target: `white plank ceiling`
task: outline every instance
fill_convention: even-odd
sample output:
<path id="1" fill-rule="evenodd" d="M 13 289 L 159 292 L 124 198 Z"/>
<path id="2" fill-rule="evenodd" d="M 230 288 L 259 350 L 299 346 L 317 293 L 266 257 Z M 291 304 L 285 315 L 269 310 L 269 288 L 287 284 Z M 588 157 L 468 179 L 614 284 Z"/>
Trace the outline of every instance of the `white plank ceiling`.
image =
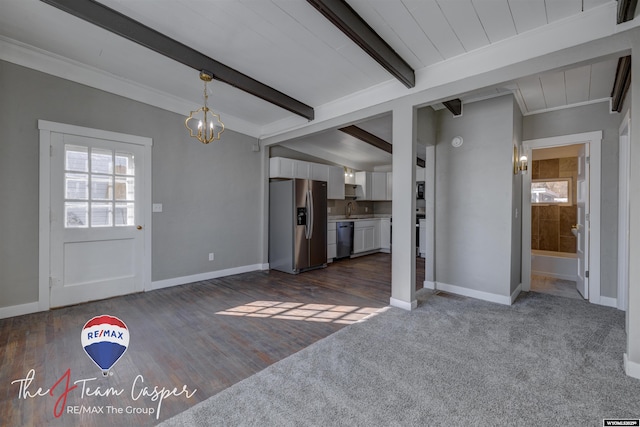
<path id="1" fill-rule="evenodd" d="M 384 69 L 304 0 L 98 0 L 103 4 L 298 100 L 316 108 L 370 89 L 393 79 Z M 609 0 L 347 0 L 351 7 L 403 58 L 417 71 L 559 21 L 572 19 L 590 9 L 606 5 Z M 128 84 L 138 85 L 184 105 L 195 105 L 201 102 L 201 84 L 196 71 L 36 0 L 0 0 L 0 40 L 14 41 L 46 54 L 99 72 Z M 479 92 L 458 95 L 465 101 L 510 92 L 514 93 L 524 114 L 609 98 L 617 60 L 610 60 L 528 77 Z M 261 128 L 291 119 L 291 113 L 223 83 L 211 84 L 211 106 L 239 130 L 250 129 L 258 136 Z M 389 162 L 389 155 L 358 142 L 351 137 L 334 132 L 299 142 L 299 146 L 309 145 L 316 156 L 324 150 L 328 160 L 339 164 L 357 164 L 368 168 Z M 360 124 L 391 143 L 390 119 Z M 387 123 L 387 129 L 381 130 L 380 123 Z"/>

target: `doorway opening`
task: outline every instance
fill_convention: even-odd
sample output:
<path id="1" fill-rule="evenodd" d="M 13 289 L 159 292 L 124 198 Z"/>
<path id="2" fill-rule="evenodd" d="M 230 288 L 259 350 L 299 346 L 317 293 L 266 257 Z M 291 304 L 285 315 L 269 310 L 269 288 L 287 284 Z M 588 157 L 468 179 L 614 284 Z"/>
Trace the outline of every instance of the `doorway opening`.
<path id="1" fill-rule="evenodd" d="M 523 176 L 523 210 L 522 291 L 535 291 L 588 300 L 593 303 L 600 303 L 600 146 L 603 132 L 586 133 L 524 141 L 523 148 L 531 162 L 529 172 Z"/>
<path id="2" fill-rule="evenodd" d="M 580 153 L 586 151 L 585 144 L 566 145 L 568 146 L 533 149 L 530 163 L 531 185 L 530 199 L 531 203 L 531 291 L 582 299 L 586 297 L 578 288 L 578 241 L 580 237 L 578 230 L 578 188 L 579 176 Z"/>

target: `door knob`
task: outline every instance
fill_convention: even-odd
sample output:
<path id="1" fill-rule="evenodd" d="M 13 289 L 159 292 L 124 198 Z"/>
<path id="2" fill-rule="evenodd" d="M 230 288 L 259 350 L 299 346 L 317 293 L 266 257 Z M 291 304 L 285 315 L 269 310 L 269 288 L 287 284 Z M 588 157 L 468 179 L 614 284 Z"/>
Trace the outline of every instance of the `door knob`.
<path id="1" fill-rule="evenodd" d="M 140 225 L 139 224 L 136 228 L 138 229 L 136 230 L 142 230 L 143 227 Z"/>

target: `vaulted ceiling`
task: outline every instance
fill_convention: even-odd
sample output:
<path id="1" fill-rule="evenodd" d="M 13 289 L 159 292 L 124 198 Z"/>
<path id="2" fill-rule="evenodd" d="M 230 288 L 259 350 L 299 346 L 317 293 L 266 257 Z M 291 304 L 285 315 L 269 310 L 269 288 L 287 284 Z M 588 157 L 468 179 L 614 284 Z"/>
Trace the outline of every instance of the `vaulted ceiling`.
<path id="1" fill-rule="evenodd" d="M 104 5 L 313 108 L 321 113 L 348 99 L 386 88 L 398 97 L 413 93 L 305 0 L 98 0 Z M 38 0 L 0 0 L 0 58 L 25 65 L 183 114 L 197 106 L 202 99 L 202 85 L 196 70 Z M 347 0 L 348 5 L 416 71 L 416 91 L 439 83 L 434 74 L 438 66 L 481 55 L 496 47 L 532 37 L 547 29 L 555 31 L 565 25 L 569 28 L 580 20 L 597 22 L 612 14 L 611 27 L 615 26 L 615 5 L 606 0 Z M 456 94 L 464 103 L 508 92 L 514 93 L 524 114 L 606 99 L 610 96 L 618 58 L 613 56 L 528 76 Z M 306 119 L 228 84 L 215 81 L 210 86 L 210 106 L 222 116 L 227 127 L 257 137 L 277 134 L 306 124 Z M 365 147 L 348 135 L 329 132 L 297 142 L 309 145 L 316 156 L 324 149 L 326 159 L 339 164 L 342 157 L 357 156 L 360 164 L 373 166 L 388 161 L 388 154 L 371 147 Z M 360 125 L 384 139 L 390 138 L 389 117 Z M 433 108 L 443 108 L 435 101 Z"/>

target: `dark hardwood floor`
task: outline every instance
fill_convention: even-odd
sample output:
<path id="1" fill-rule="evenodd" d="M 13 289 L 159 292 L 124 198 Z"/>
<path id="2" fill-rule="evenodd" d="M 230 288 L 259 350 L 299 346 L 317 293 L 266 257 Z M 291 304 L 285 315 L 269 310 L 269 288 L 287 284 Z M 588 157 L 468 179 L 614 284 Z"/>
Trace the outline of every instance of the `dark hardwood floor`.
<path id="1" fill-rule="evenodd" d="M 331 264 L 327 268 L 293 276 L 275 271 L 253 272 L 144 293 L 135 294 L 28 315 L 0 320 L 0 426 L 74 426 L 153 425 L 180 412 L 346 326 L 388 305 L 390 294 L 390 254 L 375 254 Z M 89 319 L 102 314 L 116 316 L 125 322 L 130 332 L 130 343 L 126 352 L 114 366 L 109 377 L 104 377 L 83 350 L 80 338 L 82 328 Z M 421 289 L 424 276 L 424 261 L 417 259 L 417 287 Z"/>

